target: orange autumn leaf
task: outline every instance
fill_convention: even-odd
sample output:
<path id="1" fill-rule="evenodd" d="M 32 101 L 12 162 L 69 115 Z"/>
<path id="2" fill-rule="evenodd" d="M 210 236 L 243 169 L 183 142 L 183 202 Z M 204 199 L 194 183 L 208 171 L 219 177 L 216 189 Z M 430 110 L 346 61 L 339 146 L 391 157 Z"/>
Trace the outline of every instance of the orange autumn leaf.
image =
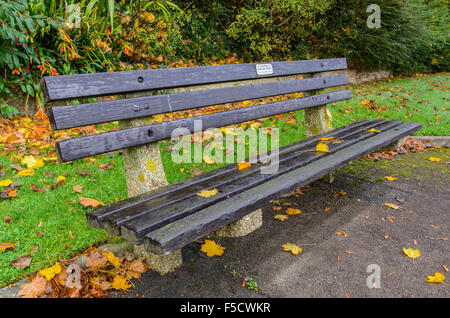
<path id="1" fill-rule="evenodd" d="M 298 215 L 302 213 L 300 209 L 289 208 L 284 212 L 287 214 L 292 216 L 293 215 Z"/>
<path id="2" fill-rule="evenodd" d="M 401 208 L 398 206 L 398 205 L 390 203 L 384 203 L 384 205 L 390 208 L 394 209 L 396 210 Z"/>
<path id="3" fill-rule="evenodd" d="M 36 298 L 40 296 L 42 296 L 46 294 L 47 286 L 47 280 L 43 277 L 39 275 L 36 275 L 30 282 L 30 283 L 24 285 L 20 291 L 18 292 L 17 296 L 21 296 L 23 298 Z"/>
<path id="4" fill-rule="evenodd" d="M 0 243 L 0 254 L 4 252 L 5 252 L 9 251 L 14 250 L 15 246 L 13 242 L 7 242 L 5 243 Z"/>
<path id="5" fill-rule="evenodd" d="M 249 162 L 239 162 L 238 165 L 238 169 L 239 171 L 247 169 L 251 167 L 251 163 Z"/>
<path id="6" fill-rule="evenodd" d="M 201 251 L 205 253 L 209 257 L 215 256 L 219 256 L 223 255 L 225 248 L 215 243 L 214 241 L 210 240 L 205 240 L 205 242 L 201 247 Z"/>
<path id="7" fill-rule="evenodd" d="M 81 204 L 85 207 L 91 207 L 95 208 L 100 206 L 104 206 L 105 205 L 101 202 L 97 200 L 89 198 L 84 197 L 80 197 L 79 200 L 80 204 Z"/>
<path id="8" fill-rule="evenodd" d="M 301 253 L 303 249 L 294 244 L 290 243 L 286 243 L 282 245 L 283 251 L 290 252 L 294 255 L 297 255 Z"/>
<path id="9" fill-rule="evenodd" d="M 133 286 L 130 284 L 128 284 L 128 280 L 125 278 L 121 276 L 115 276 L 112 283 L 111 287 L 114 289 L 119 290 L 128 290 L 128 289 Z"/>
<path id="10" fill-rule="evenodd" d="M 107 257 L 108 261 L 113 265 L 118 267 L 122 265 L 121 264 L 119 261 L 119 258 L 115 256 L 112 252 L 108 250 L 107 253 L 100 253 L 104 256 Z"/>

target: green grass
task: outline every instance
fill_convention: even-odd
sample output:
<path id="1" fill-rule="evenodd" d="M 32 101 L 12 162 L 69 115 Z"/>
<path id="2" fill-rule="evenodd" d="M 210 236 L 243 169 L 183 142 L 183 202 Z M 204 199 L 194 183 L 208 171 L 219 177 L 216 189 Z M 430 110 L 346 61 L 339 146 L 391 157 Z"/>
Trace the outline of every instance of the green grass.
<path id="1" fill-rule="evenodd" d="M 11 179 L 22 184 L 17 197 L 8 199 L 0 199 L 0 242 L 15 242 L 15 250 L 0 254 L 0 287 L 51 265 L 58 259 L 71 257 L 90 246 L 113 238 L 103 231 L 96 230 L 88 227 L 85 220 L 85 212 L 91 209 L 80 206 L 79 197 L 93 198 L 107 204 L 127 197 L 122 155 L 117 154 L 112 157 L 105 155 L 97 156 L 95 162 L 80 160 L 66 164 L 47 162 L 44 167 L 37 169 L 34 176 L 15 178 L 15 170 L 9 168 L 13 154 L 0 155 L 0 165 L 8 169 L 5 177 L 0 180 Z M 447 113 L 449 98 L 447 83 L 449 75 L 444 73 L 418 77 L 398 78 L 388 81 L 382 81 L 363 86 L 353 87 L 353 99 L 334 104 L 329 107 L 333 117 L 333 124 L 335 128 L 360 120 L 381 118 L 398 119 L 421 122 L 423 127 L 419 135 L 449 135 L 450 125 Z M 160 142 L 162 156 L 167 179 L 172 183 L 191 176 L 191 171 L 196 168 L 207 171 L 226 164 L 176 164 L 172 162 L 168 141 Z M 297 124 L 286 124 L 284 120 L 266 119 L 262 125 L 268 127 L 274 125 L 280 129 L 280 147 L 304 139 L 303 111 L 296 111 Z M 15 269 L 8 264 L 18 257 L 29 253 L 36 246 L 40 247 L 33 255 L 31 266 L 24 270 Z M 45 193 L 32 192 L 31 183 L 42 187 L 54 184 L 54 179 L 60 175 L 66 176 L 66 183 L 52 190 L 47 189 Z M 386 106 L 380 113 L 367 109 L 360 102 L 366 99 L 372 101 L 374 109 Z M 98 166 L 103 163 L 114 163 L 113 169 L 103 171 Z M 74 192 L 71 187 L 81 184 L 84 188 L 81 194 Z M 92 175 L 85 177 L 79 174 L 78 170 L 88 170 Z M 2 222 L 4 215 L 10 216 L 12 220 L 9 224 Z M 37 232 L 44 232 L 39 238 Z M 53 175 L 46 174 L 51 171 Z M 182 173 L 179 168 L 184 168 Z"/>

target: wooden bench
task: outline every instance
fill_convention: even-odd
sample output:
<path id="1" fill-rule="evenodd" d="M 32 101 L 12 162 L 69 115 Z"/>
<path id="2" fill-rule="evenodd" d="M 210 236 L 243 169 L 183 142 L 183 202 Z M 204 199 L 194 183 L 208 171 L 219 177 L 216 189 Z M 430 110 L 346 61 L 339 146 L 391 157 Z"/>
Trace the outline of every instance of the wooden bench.
<path id="1" fill-rule="evenodd" d="M 384 120 L 366 120 L 333 130 L 326 105 L 351 98 L 350 90 L 341 90 L 324 93 L 318 90 L 349 84 L 347 74 L 331 74 L 327 72 L 347 70 L 345 58 L 278 62 L 259 64 L 242 64 L 133 71 L 44 77 L 41 84 L 47 102 L 99 96 L 120 95 L 127 98 L 65 106 L 56 106 L 48 109 L 51 126 L 55 130 L 120 120 L 123 129 L 79 138 L 68 139 L 55 143 L 60 162 L 66 162 L 123 149 L 129 199 L 87 212 L 88 225 L 119 235 L 139 247 L 140 251 L 148 256 L 151 267 L 161 273 L 169 272 L 181 264 L 181 248 L 194 241 L 212 233 L 231 236 L 246 234 L 261 225 L 262 215 L 259 209 L 270 201 L 324 176 L 352 161 L 390 144 L 420 129 L 420 123 Z M 261 156 L 256 164 L 245 170 L 239 170 L 237 164 L 231 164 L 167 186 L 157 141 L 169 139 L 174 128 L 185 128 L 193 134 L 196 119 L 202 121 L 202 130 L 245 122 L 296 111 L 304 108 L 306 130 L 308 138 L 280 149 L 277 173 L 261 174 L 259 169 L 268 165 L 269 155 Z M 153 122 L 152 115 L 183 111 L 190 109 L 293 93 L 305 92 L 303 97 L 157 123 Z M 327 144 L 330 152 L 316 152 L 316 145 L 325 137 L 336 137 Z M 197 193 L 208 189 L 218 189 L 217 195 L 201 198 Z M 149 91 L 154 95 L 136 97 L 135 93 Z"/>

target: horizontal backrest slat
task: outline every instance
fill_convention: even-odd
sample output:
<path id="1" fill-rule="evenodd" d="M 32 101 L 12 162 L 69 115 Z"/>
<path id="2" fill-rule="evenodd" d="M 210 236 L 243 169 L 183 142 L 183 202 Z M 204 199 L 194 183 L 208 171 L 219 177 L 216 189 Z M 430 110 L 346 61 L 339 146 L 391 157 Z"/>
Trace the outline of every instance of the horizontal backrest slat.
<path id="1" fill-rule="evenodd" d="M 64 129 L 106 122 L 135 118 L 208 106 L 259 98 L 319 89 L 344 85 L 348 84 L 348 75 L 336 75 L 333 76 L 274 82 L 261 84 L 237 86 L 163 95 L 158 95 L 76 105 L 52 107 L 49 111 L 49 118 L 53 129 Z"/>
<path id="2" fill-rule="evenodd" d="M 127 93 L 149 90 L 215 83 L 270 77 L 274 77 L 299 74 L 329 71 L 347 69 L 346 58 L 336 58 L 334 59 L 325 59 L 278 62 L 258 64 L 254 63 L 248 64 L 236 64 L 209 66 L 174 68 L 146 70 L 114 72 L 72 75 L 49 76 L 42 78 L 41 85 L 46 102 L 47 101 Z"/>
<path id="3" fill-rule="evenodd" d="M 194 117 L 126 129 L 118 131 L 105 133 L 60 141 L 55 144 L 60 161 L 65 162 L 74 160 L 94 155 L 150 143 L 160 140 L 171 138 L 172 131 L 177 128 L 186 128 L 190 133 L 194 132 L 198 129 L 204 130 L 215 127 L 222 127 L 237 123 L 239 123 L 302 109 L 335 102 L 351 98 L 351 92 L 347 90 L 340 91 L 306 97 L 299 99 L 293 99 L 272 103 L 238 109 L 227 111 L 226 115 L 221 112 Z M 196 119 L 202 124 L 200 128 L 193 124 Z"/>

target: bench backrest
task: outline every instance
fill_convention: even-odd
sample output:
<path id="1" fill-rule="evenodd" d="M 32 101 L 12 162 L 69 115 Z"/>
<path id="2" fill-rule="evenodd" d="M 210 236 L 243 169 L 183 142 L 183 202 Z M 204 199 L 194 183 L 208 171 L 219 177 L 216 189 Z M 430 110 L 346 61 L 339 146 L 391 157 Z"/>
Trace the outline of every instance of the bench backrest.
<path id="1" fill-rule="evenodd" d="M 347 66 L 345 58 L 278 62 L 259 64 L 240 64 L 131 71 L 45 77 L 40 81 L 46 102 L 68 99 L 127 94 L 139 92 L 218 83 L 236 82 L 256 79 L 344 70 Z M 56 130 L 114 121 L 130 119 L 209 106 L 306 91 L 311 91 L 348 84 L 348 75 L 326 76 L 287 80 L 257 84 L 232 86 L 179 93 L 155 95 L 49 108 L 48 112 L 52 129 Z M 187 128 L 190 132 L 194 132 L 194 119 L 202 119 L 202 130 L 214 127 L 221 127 L 339 101 L 351 98 L 350 90 L 343 90 L 232 110 L 215 113 L 175 120 L 56 142 L 56 148 L 60 161 L 65 162 L 170 138 L 174 128 Z"/>

